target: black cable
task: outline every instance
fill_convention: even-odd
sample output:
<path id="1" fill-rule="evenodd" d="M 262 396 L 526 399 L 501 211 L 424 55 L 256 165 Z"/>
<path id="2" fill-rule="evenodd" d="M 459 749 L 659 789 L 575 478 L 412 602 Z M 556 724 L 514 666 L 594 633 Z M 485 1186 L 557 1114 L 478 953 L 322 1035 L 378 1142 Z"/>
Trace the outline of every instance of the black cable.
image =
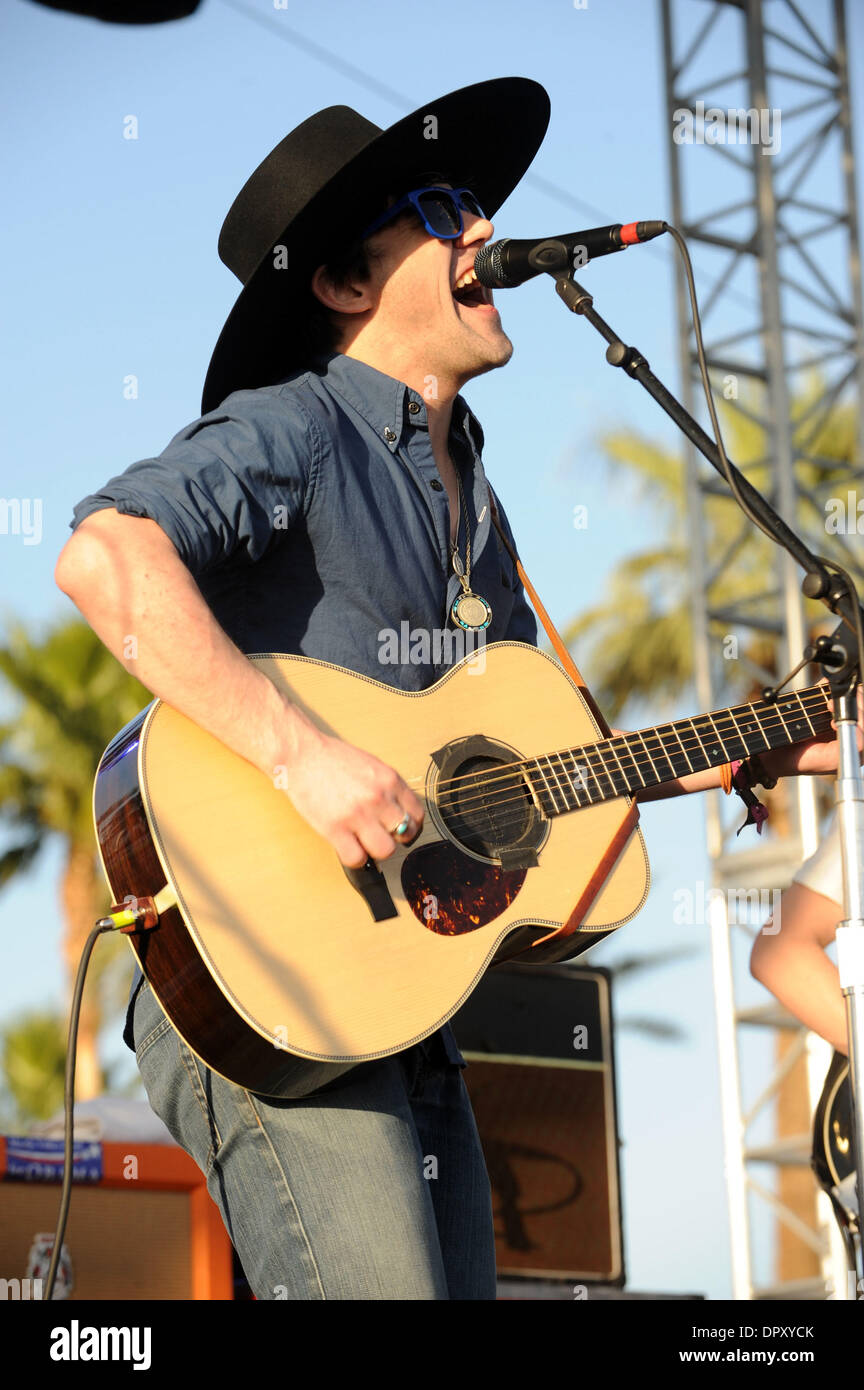
<path id="1" fill-rule="evenodd" d="M 52 1256 L 46 1283 L 45 1300 L 51 1300 L 67 1222 L 73 1177 L 74 1131 L 74 1087 L 78 1026 L 85 979 L 93 949 L 100 934 L 118 929 L 113 921 L 104 917 L 94 926 L 88 937 L 80 960 L 71 1003 L 64 1083 L 64 1164 L 60 1206 Z"/>
<path id="2" fill-rule="evenodd" d="M 730 465 L 723 443 L 705 358 L 700 315 L 696 294 L 692 265 L 686 244 L 680 230 L 667 223 L 667 230 L 674 239 L 682 257 L 689 293 L 699 369 L 717 449 L 727 483 L 736 501 L 745 514 L 773 543 L 778 544 L 777 538 L 752 509 L 742 493 Z M 843 621 L 854 629 L 858 648 L 859 671 L 864 677 L 864 629 L 862 625 L 861 608 L 855 584 L 850 575 L 836 560 L 817 555 L 815 559 L 841 576 L 847 586 L 847 592 L 853 608 L 853 625 L 841 614 Z"/>
<path id="3" fill-rule="evenodd" d="M 716 445 L 727 483 L 735 499 L 748 518 L 773 542 L 777 539 L 752 509 L 742 494 L 730 466 L 722 438 L 706 363 L 702 333 L 700 313 L 697 300 L 692 264 L 688 248 L 680 231 L 671 224 L 667 224 L 667 230 L 674 239 L 682 257 L 690 300 L 697 355 L 703 387 Z"/>

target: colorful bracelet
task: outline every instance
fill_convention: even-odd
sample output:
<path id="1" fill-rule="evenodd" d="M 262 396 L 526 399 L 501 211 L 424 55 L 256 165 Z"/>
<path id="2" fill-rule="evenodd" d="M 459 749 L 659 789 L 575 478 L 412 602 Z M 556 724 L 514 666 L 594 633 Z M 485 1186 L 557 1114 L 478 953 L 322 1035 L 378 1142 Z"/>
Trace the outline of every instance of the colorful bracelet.
<path id="1" fill-rule="evenodd" d="M 769 818 L 768 808 L 754 795 L 751 789 L 757 782 L 769 789 L 776 787 L 776 779 L 769 779 L 758 756 L 754 756 L 746 760 L 736 760 L 721 767 L 721 784 L 727 796 L 733 789 L 749 809 L 747 818 L 739 829 L 737 835 L 748 825 L 755 824 L 757 828 L 757 833 L 761 834 L 764 821 Z"/>

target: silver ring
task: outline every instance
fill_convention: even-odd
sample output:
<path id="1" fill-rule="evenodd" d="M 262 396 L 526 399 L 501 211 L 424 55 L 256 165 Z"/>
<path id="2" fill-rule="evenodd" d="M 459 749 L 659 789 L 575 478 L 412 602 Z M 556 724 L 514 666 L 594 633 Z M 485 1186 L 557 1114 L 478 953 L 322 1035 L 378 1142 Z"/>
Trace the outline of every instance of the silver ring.
<path id="1" fill-rule="evenodd" d="M 411 817 L 406 815 L 399 823 L 395 829 L 391 832 L 394 838 L 405 834 L 409 828 L 411 823 Z"/>

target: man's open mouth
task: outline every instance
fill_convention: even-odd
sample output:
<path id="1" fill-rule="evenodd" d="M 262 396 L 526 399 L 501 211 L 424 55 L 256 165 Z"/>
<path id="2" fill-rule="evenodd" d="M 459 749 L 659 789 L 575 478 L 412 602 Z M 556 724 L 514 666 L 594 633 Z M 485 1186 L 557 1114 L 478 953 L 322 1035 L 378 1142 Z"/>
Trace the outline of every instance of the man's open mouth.
<path id="1" fill-rule="evenodd" d="M 476 272 L 472 267 L 469 271 L 465 272 L 454 285 L 452 292 L 453 296 L 459 303 L 470 307 L 482 305 L 493 306 L 491 291 L 477 280 Z"/>

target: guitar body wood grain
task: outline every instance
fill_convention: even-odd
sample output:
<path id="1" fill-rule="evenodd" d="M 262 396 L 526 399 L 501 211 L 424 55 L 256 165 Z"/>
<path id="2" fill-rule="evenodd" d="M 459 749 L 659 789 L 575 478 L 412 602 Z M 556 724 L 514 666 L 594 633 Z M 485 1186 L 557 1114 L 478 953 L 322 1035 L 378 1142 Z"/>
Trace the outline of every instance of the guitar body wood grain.
<path id="1" fill-rule="evenodd" d="M 106 877 L 116 902 L 173 884 L 180 905 L 164 913 L 156 930 L 129 939 L 173 1026 L 210 1067 L 249 1089 L 286 1096 L 305 1094 L 363 1061 L 391 1054 L 429 1035 L 454 1013 L 492 963 L 506 958 L 538 963 L 575 956 L 635 915 L 648 894 L 648 860 L 639 828 L 632 832 L 578 930 L 569 938 L 539 945 L 567 922 L 620 822 L 620 799 L 545 820 L 531 843 L 531 863 L 503 867 L 453 841 L 436 790 L 442 751 L 481 735 L 525 759 L 603 736 L 578 688 L 551 657 L 520 643 L 499 643 L 486 648 L 482 673 L 469 659 L 424 693 L 406 693 L 324 663 L 291 656 L 252 656 L 267 675 L 327 731 L 391 763 L 428 803 L 422 836 L 380 865 L 396 915 L 377 922 L 326 842 L 300 817 L 279 785 L 279 769 L 272 780 L 165 703 L 156 701 L 113 740 L 99 766 L 93 808 Z M 449 914 L 451 929 L 434 929 L 428 898 Z M 527 800 L 513 822 L 537 816 Z"/>

